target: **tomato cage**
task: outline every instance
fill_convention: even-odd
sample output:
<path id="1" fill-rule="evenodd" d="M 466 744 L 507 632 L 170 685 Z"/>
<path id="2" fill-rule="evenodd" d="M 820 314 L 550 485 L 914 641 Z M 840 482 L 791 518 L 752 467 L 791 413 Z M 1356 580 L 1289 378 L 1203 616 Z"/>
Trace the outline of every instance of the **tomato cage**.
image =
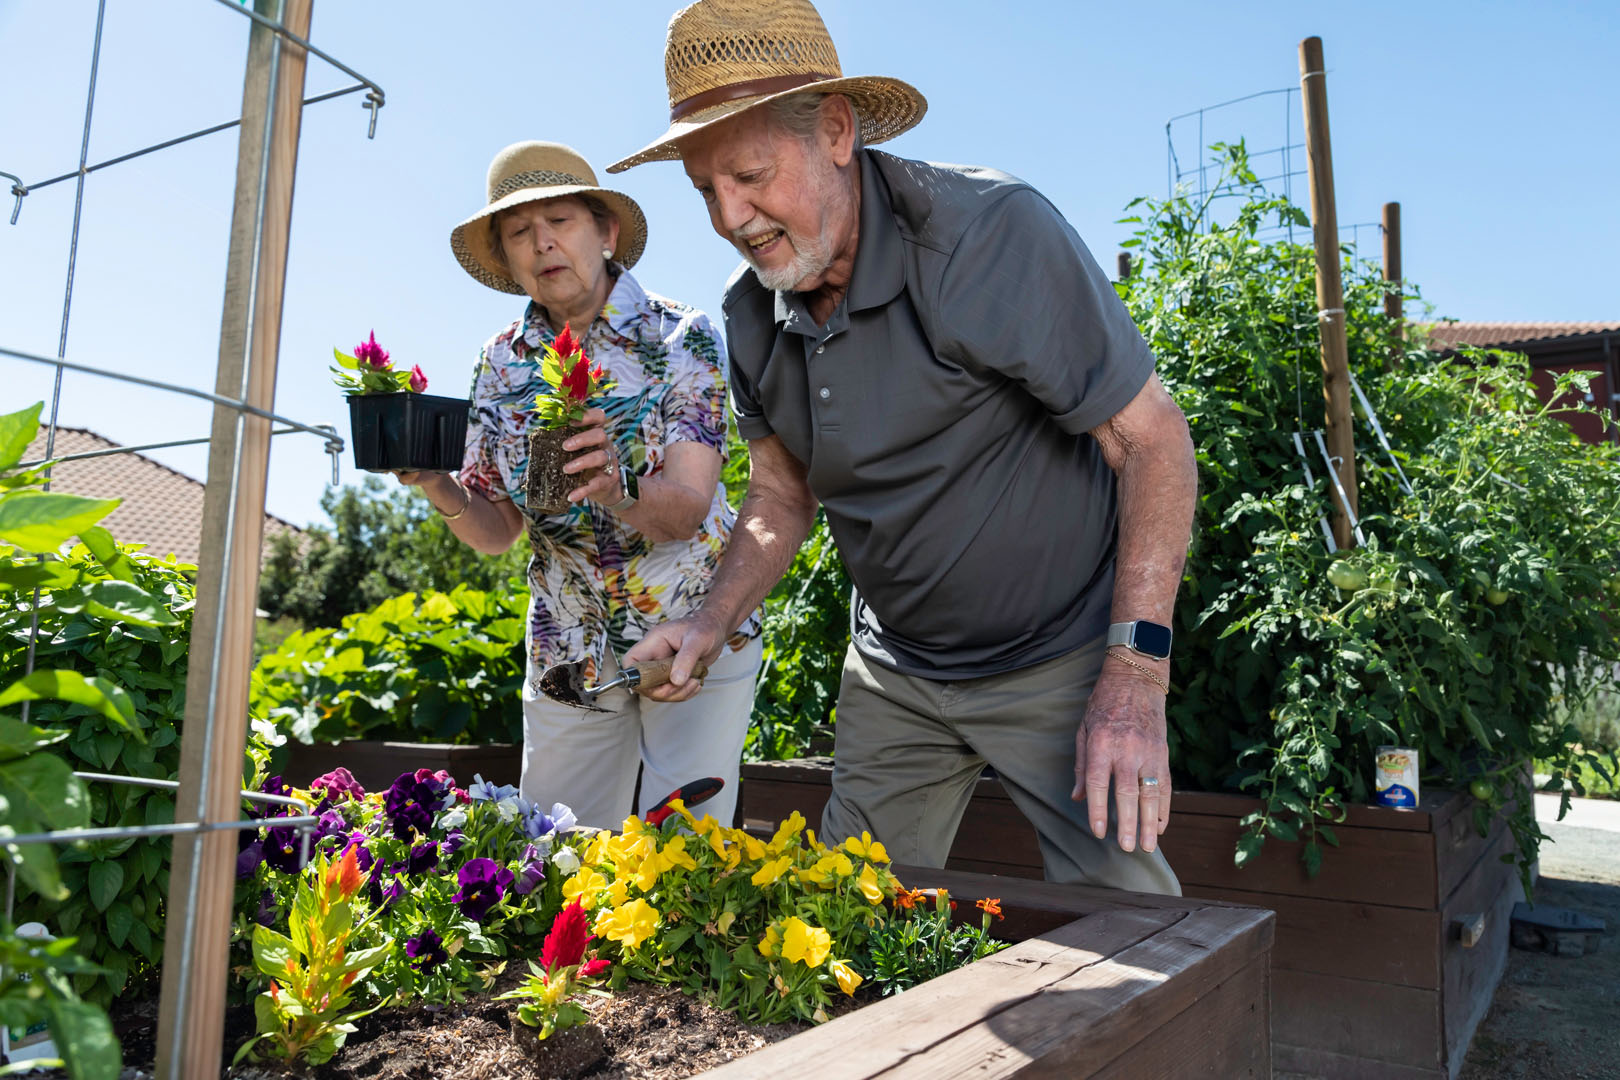
<path id="1" fill-rule="evenodd" d="M 247 694 L 270 438 L 280 434 L 315 434 L 332 458 L 334 484 L 344 442 L 332 425 L 303 423 L 273 412 L 294 175 L 302 107 L 362 92 L 368 116 L 367 138 L 373 138 L 385 93 L 377 84 L 308 41 L 313 0 L 212 0 L 250 21 L 241 115 L 236 118 L 91 164 L 88 153 L 106 5 L 99 0 L 78 167 L 32 183 L 9 171 L 12 225 L 16 223 L 28 197 L 73 178 L 76 183 L 59 341 L 54 358 L 0 345 L 0 357 L 55 368 L 44 448 L 45 483 L 49 491 L 49 465 L 70 459 L 205 443 L 210 446 L 178 781 L 75 771 L 82 782 L 173 790 L 176 821 L 135 826 L 12 832 L 3 839 L 8 858 L 4 915 L 12 914 L 18 844 L 58 845 L 171 836 L 174 840 L 167 902 L 157 1072 L 164 1078 L 213 1076 L 219 1067 L 237 833 L 266 821 L 242 815 L 242 799 L 282 810 L 275 824 L 298 831 L 303 865 L 317 819 L 308 801 L 239 788 L 247 724 Z M 213 392 L 68 360 L 67 343 L 86 182 L 91 173 L 234 128 L 240 129 L 219 355 Z M 67 370 L 207 400 L 214 405 L 211 434 L 54 458 L 63 378 Z M 356 81 L 351 86 L 305 98 L 305 72 L 311 54 Z M 24 675 L 33 673 L 39 628 L 37 588 Z"/>

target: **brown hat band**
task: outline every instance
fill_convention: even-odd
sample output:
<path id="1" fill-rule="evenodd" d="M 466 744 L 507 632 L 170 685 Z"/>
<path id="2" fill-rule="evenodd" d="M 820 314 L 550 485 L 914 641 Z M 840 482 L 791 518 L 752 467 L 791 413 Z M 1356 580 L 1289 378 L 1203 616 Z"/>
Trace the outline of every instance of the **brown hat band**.
<path id="1" fill-rule="evenodd" d="M 517 190 L 533 187 L 544 187 L 569 185 L 594 188 L 594 184 L 572 174 L 549 170 L 534 170 L 514 174 L 505 178 L 495 185 L 490 194 L 490 201 L 494 202 Z"/>
<path id="2" fill-rule="evenodd" d="M 734 83 L 688 97 L 671 108 L 671 123 L 677 122 L 688 115 L 713 106 L 742 98 L 775 94 L 813 83 L 833 79 L 837 76 L 818 73 L 806 73 L 771 77 Z"/>

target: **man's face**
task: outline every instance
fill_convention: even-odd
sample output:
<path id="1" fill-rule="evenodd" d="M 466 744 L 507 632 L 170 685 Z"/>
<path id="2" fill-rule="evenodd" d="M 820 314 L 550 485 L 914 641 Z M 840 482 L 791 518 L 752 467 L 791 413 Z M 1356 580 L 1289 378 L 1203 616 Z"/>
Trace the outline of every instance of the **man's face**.
<path id="1" fill-rule="evenodd" d="M 681 146 L 685 171 L 707 204 L 712 226 L 720 236 L 730 241 L 752 266 L 764 287 L 778 291 L 811 291 L 821 285 L 838 252 L 840 227 L 846 224 L 850 193 L 823 134 L 806 141 L 779 132 L 771 122 L 766 108 L 751 110 L 688 137 Z"/>

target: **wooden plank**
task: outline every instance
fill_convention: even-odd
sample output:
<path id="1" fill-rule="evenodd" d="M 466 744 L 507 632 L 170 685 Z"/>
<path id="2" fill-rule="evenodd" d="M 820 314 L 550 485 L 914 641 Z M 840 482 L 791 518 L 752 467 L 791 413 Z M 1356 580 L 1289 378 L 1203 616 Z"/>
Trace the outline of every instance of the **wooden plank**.
<path id="1" fill-rule="evenodd" d="M 1094 1074 L 1090 1080 L 1137 1080 L 1146 1076 L 1159 1080 L 1191 1080 L 1198 1077 L 1219 1080 L 1269 1080 L 1272 1074 L 1270 1043 L 1270 969 L 1263 959 L 1256 959 L 1143 1038 L 1139 1043 Z M 1020 1075 L 1040 1075 L 1039 1070 Z"/>
<path id="2" fill-rule="evenodd" d="M 1242 868 L 1234 866 L 1232 857 L 1240 830 L 1236 819 L 1196 815 L 1181 817 L 1173 815 L 1172 826 L 1161 836 L 1161 848 L 1184 887 L 1230 889 L 1434 910 L 1436 872 L 1430 835 L 1413 831 L 1336 829 L 1341 846 L 1326 851 L 1317 877 L 1309 878 L 1299 858 L 1300 844 L 1269 839 L 1260 854 Z"/>
<path id="3" fill-rule="evenodd" d="M 1444 983 L 1443 1004 L 1445 1058 L 1449 1074 L 1454 1077 L 1462 1065 L 1474 1032 L 1487 1014 L 1508 962 L 1511 910 L 1516 901 L 1523 898 L 1516 863 L 1500 861 L 1517 850 L 1512 837 L 1504 825 L 1493 847 L 1483 851 L 1441 914 Z M 1485 916 L 1485 934 L 1475 945 L 1466 948 L 1451 930 L 1452 921 L 1462 915 L 1481 913 Z"/>
<path id="4" fill-rule="evenodd" d="M 1273 1067 L 1279 1076 L 1305 1077 L 1311 1080 L 1447 1080 L 1447 1072 L 1438 1068 L 1425 1068 L 1392 1064 L 1352 1055 L 1341 1054 L 1310 1047 L 1298 1047 L 1274 1041 L 1272 1045 Z"/>
<path id="5" fill-rule="evenodd" d="M 1270 945 L 1270 915 L 1246 908 L 1208 908 L 1192 912 L 1169 929 L 1058 980 L 1043 992 L 1026 997 L 965 1028 L 923 1059 L 909 1057 L 883 1076 L 897 1080 L 913 1077 L 1087 1077 L 1124 1055 L 1162 1025 L 1164 1017 L 1177 1015 L 1251 962 L 1263 959 Z"/>
<path id="6" fill-rule="evenodd" d="M 801 1074 L 805 1065 L 815 1063 L 819 1078 L 872 1076 L 892 1068 L 1017 1003 L 1041 994 L 1087 966 L 1098 964 L 1186 919 L 1187 913 L 1171 910 L 1129 909 L 1089 914 L 979 961 L 746 1056 L 704 1075 L 724 1079 Z M 925 1054 L 930 1062 L 947 1055 Z"/>
<path id="7" fill-rule="evenodd" d="M 213 413 L 175 814 L 176 822 L 232 822 L 240 816 L 240 796 L 271 428 L 269 419 L 217 404 Z M 215 392 L 265 411 L 273 406 L 307 52 L 255 24 L 249 37 Z M 156 1052 L 156 1073 L 168 1080 L 218 1077 L 223 1033 L 237 832 L 215 830 L 174 838 Z M 314 0 L 258 1 L 259 12 L 278 19 L 299 38 L 307 35 Z"/>
<path id="8" fill-rule="evenodd" d="M 948 869 L 966 872 L 1039 880 L 1044 879 L 1044 870 L 1038 866 L 1016 865 L 972 859 L 959 858 L 954 855 L 945 864 Z"/>
<path id="9" fill-rule="evenodd" d="M 1441 920 L 1437 912 L 1331 900 L 1277 896 L 1261 892 L 1186 886 L 1185 895 L 1270 909 L 1278 914 L 1272 962 L 1275 967 L 1437 990 L 1442 986 L 1439 950 Z"/>
<path id="10" fill-rule="evenodd" d="M 1273 1043 L 1329 1052 L 1385 1064 L 1428 1069 L 1440 1069 L 1443 1047 L 1440 993 L 1435 991 L 1284 969 L 1273 971 L 1274 1000 L 1287 1006 L 1275 1010 L 1272 1020 Z"/>

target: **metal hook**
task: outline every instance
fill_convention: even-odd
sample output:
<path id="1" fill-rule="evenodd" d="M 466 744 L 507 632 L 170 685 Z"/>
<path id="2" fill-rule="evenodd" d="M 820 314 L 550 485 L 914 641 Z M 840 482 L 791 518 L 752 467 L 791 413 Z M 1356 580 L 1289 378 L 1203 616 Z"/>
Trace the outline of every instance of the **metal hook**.
<path id="1" fill-rule="evenodd" d="M 4 172 L 0 172 L 0 177 L 4 177 L 12 180 L 11 193 L 15 196 L 16 200 L 10 219 L 10 224 L 16 225 L 22 205 L 23 198 L 28 194 L 29 190 L 20 177 Z"/>
<path id="2" fill-rule="evenodd" d="M 361 104 L 370 112 L 370 116 L 367 139 L 374 139 L 379 110 L 385 103 L 384 97 L 381 91 L 373 89 L 366 94 L 366 101 Z"/>
<path id="3" fill-rule="evenodd" d="M 340 482 L 339 468 L 340 462 L 340 456 L 344 448 L 344 443 L 337 435 L 335 426 L 330 424 L 316 425 L 321 430 L 328 432 L 330 436 L 325 443 L 326 452 L 331 458 L 332 474 L 331 487 L 337 487 Z"/>

